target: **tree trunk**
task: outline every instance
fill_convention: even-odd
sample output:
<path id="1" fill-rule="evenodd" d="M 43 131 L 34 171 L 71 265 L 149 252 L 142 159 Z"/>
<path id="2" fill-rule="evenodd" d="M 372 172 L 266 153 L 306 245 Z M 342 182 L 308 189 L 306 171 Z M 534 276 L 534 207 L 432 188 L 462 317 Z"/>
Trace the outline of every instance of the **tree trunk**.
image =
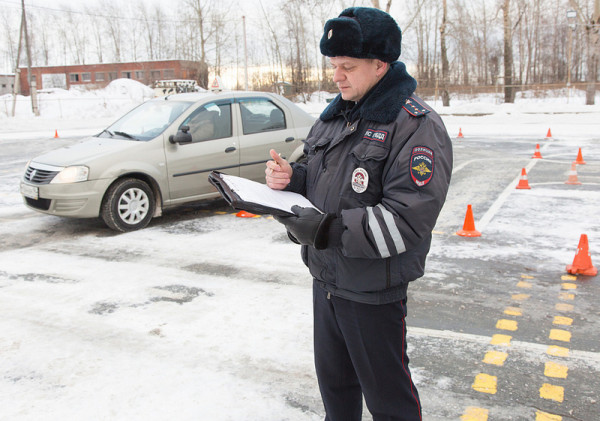
<path id="1" fill-rule="evenodd" d="M 504 36 L 504 103 L 514 103 L 514 91 L 512 74 L 513 60 L 512 37 L 512 28 L 510 16 L 510 0 L 504 0 L 503 8 Z"/>

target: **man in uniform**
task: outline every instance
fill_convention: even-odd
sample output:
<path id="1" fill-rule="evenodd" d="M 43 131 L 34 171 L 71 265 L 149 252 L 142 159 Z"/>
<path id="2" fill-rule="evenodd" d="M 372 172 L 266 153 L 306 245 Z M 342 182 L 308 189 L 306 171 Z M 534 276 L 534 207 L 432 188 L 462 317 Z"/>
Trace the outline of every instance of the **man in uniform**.
<path id="1" fill-rule="evenodd" d="M 269 187 L 297 192 L 307 197 L 322 213 L 314 209 L 294 207 L 295 216 L 275 218 L 285 225 L 291 240 L 302 244 L 302 257 L 314 279 L 313 292 L 315 366 L 327 421 L 360 421 L 362 412 L 362 395 L 374 420 L 421 420 L 420 400 L 408 366 L 405 319 L 408 283 L 422 276 L 432 237 L 431 233 L 446 197 L 452 168 L 452 145 L 440 116 L 413 94 L 417 83 L 407 72 L 404 63 L 397 61 L 400 54 L 401 31 L 391 16 L 377 9 L 356 7 L 344 10 L 339 17 L 326 22 L 320 45 L 321 52 L 329 58 L 340 93 L 322 113 L 306 138 L 304 151 L 308 162 L 290 164 L 273 150 L 266 169 L 266 180 Z"/>

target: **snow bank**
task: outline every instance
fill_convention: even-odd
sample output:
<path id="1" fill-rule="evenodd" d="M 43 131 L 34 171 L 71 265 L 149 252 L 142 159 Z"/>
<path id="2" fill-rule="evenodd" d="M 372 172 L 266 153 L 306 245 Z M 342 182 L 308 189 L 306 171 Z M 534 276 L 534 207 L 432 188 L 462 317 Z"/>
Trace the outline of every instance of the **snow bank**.
<path id="1" fill-rule="evenodd" d="M 38 94 L 40 117 L 46 119 L 56 119 L 75 118 L 80 119 L 110 117 L 119 116 L 135 106 L 154 96 L 153 90 L 139 82 L 128 79 L 115 79 L 105 89 L 89 90 L 78 87 L 73 87 L 69 90 L 55 88 L 40 90 Z M 31 107 L 31 100 L 29 96 L 18 95 L 15 112 L 17 118 L 29 118 L 34 117 Z M 12 113 L 13 100 L 12 95 L 2 95 L 0 99 L 0 119 L 8 118 Z"/>

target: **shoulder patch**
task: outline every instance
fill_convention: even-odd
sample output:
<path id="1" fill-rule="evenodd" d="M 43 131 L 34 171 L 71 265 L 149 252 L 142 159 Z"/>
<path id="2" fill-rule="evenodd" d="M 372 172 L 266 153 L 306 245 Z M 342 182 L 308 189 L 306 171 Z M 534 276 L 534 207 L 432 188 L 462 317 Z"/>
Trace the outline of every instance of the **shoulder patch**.
<path id="1" fill-rule="evenodd" d="M 405 105 L 403 107 L 408 113 L 414 117 L 421 117 L 424 115 L 428 114 L 431 110 L 422 104 L 421 104 L 413 97 L 409 97 L 406 101 Z"/>
<path id="2" fill-rule="evenodd" d="M 417 186 L 422 187 L 429 183 L 433 177 L 434 169 L 434 154 L 432 149 L 424 146 L 417 146 L 413 147 L 409 164 L 410 172 L 412 180 Z"/>

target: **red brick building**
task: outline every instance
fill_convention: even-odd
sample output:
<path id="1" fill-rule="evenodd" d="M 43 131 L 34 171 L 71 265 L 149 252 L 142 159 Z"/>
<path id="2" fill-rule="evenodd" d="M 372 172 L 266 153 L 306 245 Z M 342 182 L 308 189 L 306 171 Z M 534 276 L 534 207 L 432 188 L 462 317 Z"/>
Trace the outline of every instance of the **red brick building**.
<path id="1" fill-rule="evenodd" d="M 157 80 L 182 79 L 191 79 L 199 81 L 201 62 L 182 60 L 165 60 L 163 61 L 154 61 L 123 63 L 112 63 L 80 65 L 32 67 L 31 71 L 36 81 L 37 89 L 56 88 L 69 89 L 74 86 L 85 86 L 91 88 L 103 88 L 113 80 L 120 78 L 126 78 L 136 80 L 146 85 L 150 85 Z M 21 95 L 30 95 L 30 90 L 28 79 L 28 72 L 26 67 L 22 67 L 20 74 Z"/>

